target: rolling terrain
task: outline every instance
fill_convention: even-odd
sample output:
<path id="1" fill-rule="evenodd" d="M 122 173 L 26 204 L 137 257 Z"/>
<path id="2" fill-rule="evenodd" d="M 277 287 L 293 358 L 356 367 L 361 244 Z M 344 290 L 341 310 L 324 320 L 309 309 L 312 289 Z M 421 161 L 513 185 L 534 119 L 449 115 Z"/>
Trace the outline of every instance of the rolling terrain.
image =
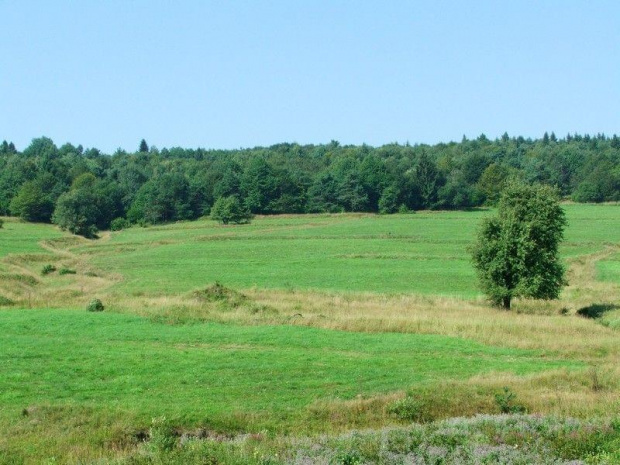
<path id="1" fill-rule="evenodd" d="M 620 267 L 620 205 L 566 205 L 568 225 L 561 252 L 568 269 L 569 284 L 557 302 L 517 300 L 511 313 L 490 307 L 478 290 L 468 251 L 479 222 L 489 211 L 433 212 L 384 216 L 360 214 L 257 217 L 250 225 L 222 226 L 208 220 L 101 233 L 96 241 L 64 234 L 52 226 L 27 224 L 8 217 L 0 231 L 0 359 L 0 458 L 5 461 L 38 463 L 51 457 L 70 463 L 100 460 L 152 460 L 158 434 L 167 439 L 216 437 L 219 460 L 274 464 L 295 446 L 290 438 L 329 433 L 337 444 L 352 445 L 340 436 L 353 428 L 398 428 L 413 421 L 434 422 L 449 418 L 502 412 L 501 392 L 508 387 L 510 410 L 597 422 L 592 428 L 603 428 L 620 403 Z M 106 307 L 104 313 L 85 312 L 91 299 L 99 297 Z M 176 448 L 179 463 L 189 460 L 190 452 Z M 583 456 L 562 449 L 558 456 L 568 460 Z M 259 434 L 239 446 L 240 434 Z M 42 275 L 44 266 L 52 265 L 56 270 Z M 598 458 L 607 453 L 602 438 Z"/>

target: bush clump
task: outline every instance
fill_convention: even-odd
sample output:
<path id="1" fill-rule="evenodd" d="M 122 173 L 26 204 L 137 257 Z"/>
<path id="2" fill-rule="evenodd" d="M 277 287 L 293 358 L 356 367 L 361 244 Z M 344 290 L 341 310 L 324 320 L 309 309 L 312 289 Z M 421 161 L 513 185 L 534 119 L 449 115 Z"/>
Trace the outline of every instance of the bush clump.
<path id="1" fill-rule="evenodd" d="M 224 302 L 229 304 L 232 306 L 237 306 L 248 300 L 246 296 L 232 289 L 226 287 L 218 282 L 216 282 L 206 288 L 194 292 L 194 297 L 201 301 L 212 302 Z"/>
<path id="2" fill-rule="evenodd" d="M 47 265 L 44 265 L 41 271 L 41 272 L 42 275 L 46 275 L 52 273 L 56 271 L 56 267 L 55 266 L 50 264 L 45 264 Z"/>
<path id="3" fill-rule="evenodd" d="M 1 218 L 0 220 L 0 229 L 4 228 L 3 227 L 4 222 Z"/>
<path id="4" fill-rule="evenodd" d="M 401 204 L 399 208 L 398 209 L 398 213 L 403 214 L 407 214 L 414 213 L 414 211 L 409 209 L 406 205 L 407 204 Z"/>
<path id="5" fill-rule="evenodd" d="M 521 404 L 516 402 L 516 394 L 508 387 L 504 387 L 502 392 L 495 394 L 495 400 L 496 404 L 499 408 L 501 413 L 506 414 L 521 414 L 526 413 L 526 407 Z"/>
<path id="6" fill-rule="evenodd" d="M 89 303 L 86 309 L 90 312 L 102 312 L 105 308 L 103 304 L 100 299 L 96 298 L 93 298 Z"/>
<path id="7" fill-rule="evenodd" d="M 9 306 L 14 304 L 14 302 L 10 299 L 2 295 L 0 295 L 0 306 Z"/>
<path id="8" fill-rule="evenodd" d="M 249 297 L 239 292 L 224 286 L 218 282 L 215 283 L 203 289 L 197 290 L 191 294 L 198 302 L 208 304 L 207 307 L 213 309 L 217 309 L 221 311 L 228 311 L 236 309 L 242 309 L 254 315 L 274 315 L 278 314 L 278 310 L 270 306 L 256 303 Z"/>
<path id="9" fill-rule="evenodd" d="M 420 422 L 427 420 L 424 413 L 424 402 L 414 397 L 412 393 L 407 393 L 406 397 L 395 401 L 388 405 L 387 410 L 389 414 L 394 416 L 403 421 Z"/>
<path id="10" fill-rule="evenodd" d="M 110 230 L 113 231 L 118 231 L 129 228 L 132 224 L 127 219 L 120 217 L 121 218 L 116 218 L 110 222 Z"/>
<path id="11" fill-rule="evenodd" d="M 218 221 L 223 224 L 246 224 L 251 222 L 252 215 L 248 209 L 242 205 L 237 196 L 230 196 L 228 197 L 221 197 L 216 201 L 211 210 L 211 219 Z"/>
<path id="12" fill-rule="evenodd" d="M 70 269 L 66 267 L 62 267 L 59 271 L 59 275 L 65 275 L 70 274 L 74 275 L 76 274 L 76 270 Z"/>
<path id="13" fill-rule="evenodd" d="M 175 432 L 170 423 L 165 417 L 160 417 L 158 418 L 153 418 L 149 434 L 149 445 L 153 452 L 160 453 L 170 452 L 174 449 L 177 443 L 177 439 Z"/>

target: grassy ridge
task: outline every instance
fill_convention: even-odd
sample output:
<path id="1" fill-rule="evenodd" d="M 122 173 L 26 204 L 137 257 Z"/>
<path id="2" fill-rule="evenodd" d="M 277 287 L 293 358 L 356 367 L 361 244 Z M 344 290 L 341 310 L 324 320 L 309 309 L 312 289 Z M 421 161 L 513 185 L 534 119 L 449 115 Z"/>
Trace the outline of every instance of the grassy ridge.
<path id="1" fill-rule="evenodd" d="M 110 273 L 120 272 L 125 280 L 117 286 L 124 292 L 133 293 L 162 291 L 170 293 L 187 291 L 213 281 L 219 281 L 238 288 L 316 289 L 392 293 L 416 293 L 473 297 L 479 295 L 467 248 L 473 239 L 480 220 L 490 212 L 422 212 L 412 215 L 377 216 L 373 215 L 350 215 L 260 218 L 251 225 L 239 227 L 228 227 L 205 221 L 145 229 L 135 228 L 113 235 L 110 241 L 97 241 L 77 251 L 94 255 L 93 263 Z M 561 253 L 566 259 L 602 250 L 608 244 L 620 243 L 620 206 L 565 205 L 569 224 Z"/>
<path id="2" fill-rule="evenodd" d="M 62 237 L 64 234 L 56 228 L 43 224 L 25 223 L 13 218 L 4 218 L 4 224 L 2 230 L 0 230 L 0 257 L 4 257 L 9 254 L 36 253 L 46 253 L 39 244 L 40 241 Z"/>
<path id="3" fill-rule="evenodd" d="M 140 242 L 135 250 L 113 256 L 114 247 L 94 259 L 94 263 L 108 271 L 122 269 L 126 281 L 120 286 L 125 292 L 150 291 L 165 288 L 167 292 L 181 292 L 200 286 L 206 282 L 221 281 L 235 287 L 247 288 L 251 287 L 320 289 L 385 292 L 405 292 L 413 287 L 417 292 L 476 295 L 472 283 L 474 276 L 466 257 L 459 251 L 466 246 L 466 239 L 442 238 L 435 229 L 458 229 L 463 218 L 447 219 L 441 224 L 424 220 L 421 214 L 398 217 L 354 216 L 308 218 L 303 225 L 286 218 L 261 219 L 249 227 L 223 227 L 210 222 L 197 223 L 200 229 L 188 228 L 180 238 L 174 228 L 166 235 L 166 227 L 153 232 L 154 238 L 147 232 L 129 231 L 114 237 L 111 243 L 125 247 Z M 143 279 L 148 268 L 149 280 Z"/>
<path id="4" fill-rule="evenodd" d="M 252 225 L 222 226 L 210 221 L 201 221 L 146 228 L 132 228 L 93 242 L 78 241 L 70 250 L 107 273 L 122 276 L 122 281 L 115 285 L 119 292 L 133 294 L 149 293 L 168 294 L 188 291 L 217 280 L 235 288 L 307 289 L 386 293 L 414 293 L 472 298 L 480 295 L 467 249 L 482 218 L 491 212 L 485 211 L 469 212 L 421 212 L 411 215 L 319 215 L 271 217 L 258 218 Z M 562 256 L 568 260 L 595 253 L 620 242 L 620 205 L 580 205 L 567 204 L 565 208 L 568 220 L 566 239 L 561 248 Z M 60 237 L 61 232 L 47 226 L 9 222 L 5 228 L 0 245 L 0 257 L 10 253 L 45 252 L 37 242 Z M 602 257 L 597 265 L 599 279 L 618 283 L 617 258 Z"/>

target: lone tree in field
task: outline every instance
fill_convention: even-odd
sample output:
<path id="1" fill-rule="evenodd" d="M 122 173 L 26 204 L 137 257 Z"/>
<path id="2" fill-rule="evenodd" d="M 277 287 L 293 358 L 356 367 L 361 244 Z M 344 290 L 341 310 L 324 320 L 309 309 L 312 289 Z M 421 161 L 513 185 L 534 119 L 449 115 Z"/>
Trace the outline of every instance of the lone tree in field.
<path id="1" fill-rule="evenodd" d="M 540 299 L 556 299 L 566 282 L 564 276 L 565 270 L 559 259 L 558 246 L 563 237 L 563 230 L 566 223 L 564 212 L 560 205 L 557 191 L 551 187 L 539 185 L 530 186 L 517 181 L 509 181 L 500 197 L 497 216 L 485 220 L 478 233 L 477 240 L 472 249 L 473 260 L 482 289 L 494 303 L 510 310 L 512 298 L 525 297 Z"/>

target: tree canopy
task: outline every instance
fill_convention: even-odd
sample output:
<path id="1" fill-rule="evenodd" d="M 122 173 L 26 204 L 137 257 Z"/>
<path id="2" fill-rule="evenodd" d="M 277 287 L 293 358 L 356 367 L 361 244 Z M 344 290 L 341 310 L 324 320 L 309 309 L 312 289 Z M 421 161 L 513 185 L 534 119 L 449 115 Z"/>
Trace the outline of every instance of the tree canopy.
<path id="1" fill-rule="evenodd" d="M 235 195 L 242 206 L 257 214 L 344 212 L 352 211 L 389 213 L 422 209 L 457 209 L 496 204 L 507 178 L 516 177 L 526 182 L 557 187 L 562 197 L 585 202 L 620 201 L 620 137 L 602 135 L 570 135 L 560 139 L 551 132 L 538 140 L 504 136 L 493 141 L 482 135 L 477 139 L 431 145 L 388 144 L 381 147 L 342 145 L 335 141 L 320 145 L 285 143 L 264 147 L 230 150 L 187 149 L 178 147 L 158 149 L 142 140 L 135 152 L 116 151 L 113 155 L 102 154 L 99 150 L 66 143 L 58 148 L 50 138 L 38 138 L 20 152 L 11 142 L 0 143 L 0 215 L 12 214 L 30 221 L 49 221 L 62 196 L 74 190 L 88 190 L 98 210 L 92 217 L 96 228 L 107 229 L 113 219 L 122 218 L 141 224 L 195 219 L 209 214 L 218 199 Z"/>
<path id="2" fill-rule="evenodd" d="M 538 185 L 527 185 L 521 182 L 513 180 L 508 182 L 499 200 L 497 215 L 484 221 L 478 234 L 477 240 L 472 249 L 473 260 L 481 287 L 491 300 L 507 309 L 511 307 L 511 300 L 516 297 L 527 297 L 539 299 L 556 299 L 565 283 L 564 268 L 559 258 L 558 249 L 566 222 L 564 212 L 559 203 L 559 196 L 557 190 L 548 186 Z"/>
<path id="3" fill-rule="evenodd" d="M 248 208 L 244 207 L 236 196 L 230 196 L 226 197 L 222 197 L 217 200 L 214 205 L 211 212 L 211 218 L 224 224 L 243 224 L 248 223 L 252 220 L 252 215 Z"/>

